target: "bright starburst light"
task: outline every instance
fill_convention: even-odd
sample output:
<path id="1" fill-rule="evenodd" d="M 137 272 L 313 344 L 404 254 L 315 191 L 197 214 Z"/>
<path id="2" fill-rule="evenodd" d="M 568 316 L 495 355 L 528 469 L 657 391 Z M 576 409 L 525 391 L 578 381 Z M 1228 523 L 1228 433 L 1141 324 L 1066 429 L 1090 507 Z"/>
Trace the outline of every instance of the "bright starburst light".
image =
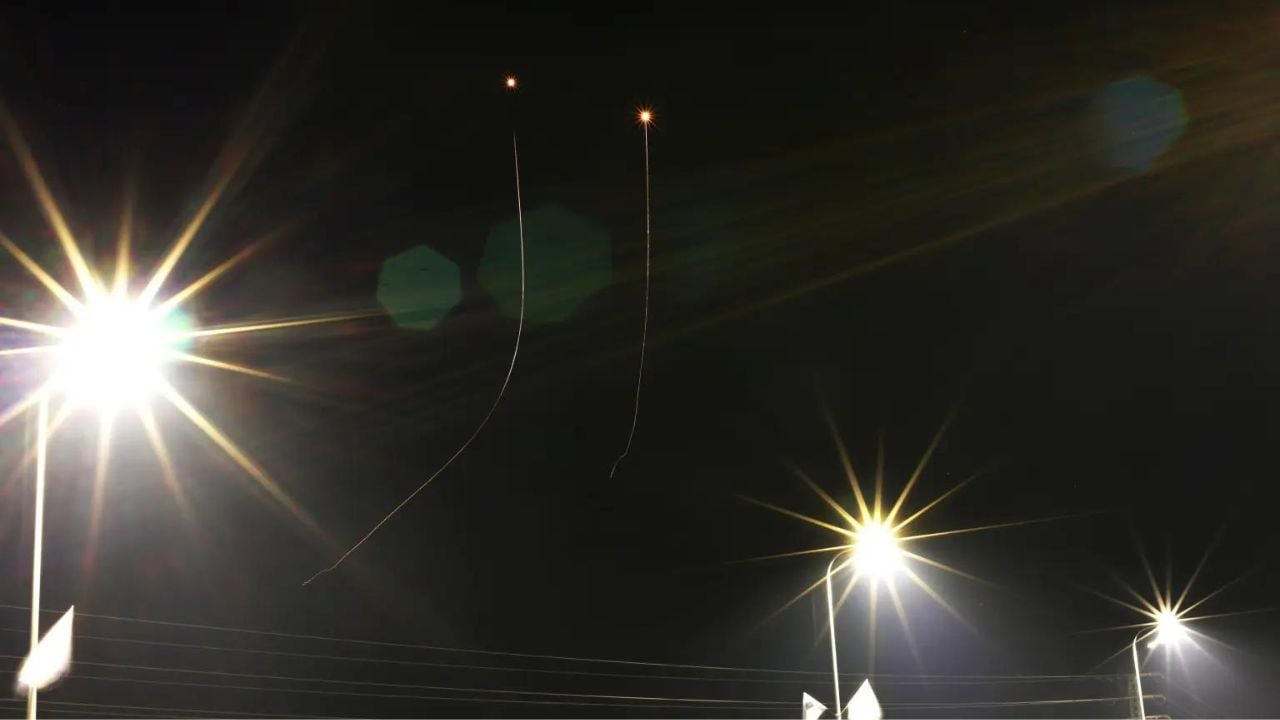
<path id="1" fill-rule="evenodd" d="M 832 559 L 830 566 L 832 576 L 843 570 L 852 570 L 835 607 L 837 612 L 858 584 L 864 581 L 870 588 L 870 633 L 874 647 L 877 599 L 881 586 L 887 591 L 914 653 L 915 649 L 906 613 L 899 594 L 898 579 L 904 578 L 919 588 L 943 608 L 967 626 L 968 622 L 916 571 L 921 564 L 974 580 L 978 578 L 920 553 L 918 545 L 921 541 L 954 535 L 1038 522 L 1043 520 L 1018 521 L 914 534 L 912 528 L 933 509 L 978 476 L 971 476 L 911 513 L 906 512 L 908 497 L 919 480 L 951 420 L 947 419 L 934 437 L 895 500 L 888 508 L 884 490 L 884 447 L 879 443 L 874 479 L 874 494 L 868 501 L 830 411 L 825 411 L 826 419 L 836 445 L 843 470 L 851 488 L 856 507 L 847 509 L 797 466 L 789 465 L 792 472 L 802 481 L 839 517 L 840 525 L 751 498 L 743 498 L 750 502 L 829 531 L 836 536 L 836 544 L 762 557 L 757 559 L 787 558 L 805 555 L 824 555 Z M 823 585 L 828 578 L 825 571 L 811 584 L 786 603 L 778 612 L 786 609 Z"/>
<path id="2" fill-rule="evenodd" d="M 1187 638 L 1188 633 L 1180 618 L 1173 611 L 1165 609 L 1158 612 L 1155 622 L 1154 636 L 1148 647 L 1173 646 Z"/>
<path id="3" fill-rule="evenodd" d="M 1181 591 L 1175 593 L 1171 561 L 1167 565 L 1163 584 L 1159 581 L 1139 543 L 1138 549 L 1151 595 L 1146 595 L 1117 577 L 1118 582 L 1132 602 L 1092 590 L 1090 592 L 1116 605 L 1130 610 L 1143 616 L 1140 622 L 1092 630 L 1087 632 L 1118 630 L 1138 631 L 1137 642 L 1146 644 L 1149 649 L 1177 650 L 1188 645 L 1195 645 L 1197 640 L 1213 641 L 1210 637 L 1195 629 L 1192 624 L 1208 619 L 1261 612 L 1257 610 L 1195 614 L 1195 612 L 1247 575 L 1241 575 L 1193 601 L 1189 600 L 1193 587 L 1200 576 L 1213 549 L 1212 545 L 1207 549 Z M 1126 644 L 1103 664 L 1127 651 L 1130 645 Z"/>
<path id="4" fill-rule="evenodd" d="M 49 223 L 76 280 L 78 293 L 69 290 L 11 239 L 0 232 L 0 245 L 61 303 L 65 312 L 50 323 L 0 316 L 0 328 L 29 337 L 31 343 L 0 350 L 0 356 L 17 360 L 34 360 L 43 377 L 26 396 L 0 411 L 0 427 L 44 403 L 59 403 L 48 426 L 48 437 L 77 409 L 97 413 L 100 431 L 91 525 L 96 528 L 114 421 L 125 410 L 137 416 L 154 450 L 167 486 L 185 510 L 183 496 L 152 408 L 155 399 L 170 403 L 263 488 L 272 498 L 315 533 L 321 534 L 317 525 L 270 476 L 171 383 L 165 371 L 171 364 L 193 364 L 273 381 L 286 381 L 272 373 L 198 354 L 194 345 L 223 342 L 244 334 L 366 317 L 371 313 L 337 314 L 199 328 L 184 306 L 204 288 L 248 257 L 259 243 L 251 244 L 176 292 L 161 296 L 169 277 L 232 178 L 245 153 L 235 153 L 223 164 L 212 188 L 150 276 L 137 277 L 131 269 L 132 201 L 126 201 L 110 284 L 102 279 L 107 274 L 91 266 L 71 231 L 14 119 L 0 104 L 0 120 L 40 209 Z"/>
<path id="5" fill-rule="evenodd" d="M 166 317 L 134 299 L 103 294 L 88 302 L 83 313 L 61 338 L 52 356 L 49 390 L 66 397 L 77 405 L 88 404 L 109 415 L 124 406 L 135 407 L 146 400 L 164 382 L 163 369 L 176 351 L 176 340 L 165 331 L 164 322 Z"/>

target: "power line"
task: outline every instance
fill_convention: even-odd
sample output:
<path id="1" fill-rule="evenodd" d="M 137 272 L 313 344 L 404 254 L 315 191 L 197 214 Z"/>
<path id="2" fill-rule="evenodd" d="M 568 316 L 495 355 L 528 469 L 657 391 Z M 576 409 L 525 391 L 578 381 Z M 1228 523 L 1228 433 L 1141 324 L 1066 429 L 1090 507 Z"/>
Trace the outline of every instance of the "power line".
<path id="1" fill-rule="evenodd" d="M 160 713 L 159 717 L 173 717 L 172 713 L 201 713 L 224 717 L 235 715 L 246 717 L 275 718 L 310 718 L 315 716 L 238 711 L 232 712 L 225 710 L 146 706 L 79 702 L 42 700 L 40 704 L 45 705 L 103 708 L 140 711 Z M 22 702 L 24 701 L 6 699 L 2 702 Z"/>
<path id="2" fill-rule="evenodd" d="M 771 678 L 715 677 L 688 675 L 660 675 L 641 673 L 616 673 L 580 670 L 466 664 L 430 661 L 294 652 L 212 645 L 77 634 L 76 641 L 110 642 L 217 652 L 223 652 L 331 661 L 449 669 L 523 673 L 563 676 L 645 680 L 805 685 L 813 680 Z M 900 686 L 919 685 L 1037 684 L 1051 682 L 1076 682 L 1127 677 L 1131 674 L 1101 675 L 1047 675 L 1043 676 L 1023 675 L 1016 676 L 875 674 L 870 677 L 880 685 Z M 13 628 L 0 628 L 0 632 L 23 633 L 27 631 Z M 852 672 L 845 677 L 866 677 Z M 1158 671 L 1144 674 L 1159 677 Z"/>
<path id="3" fill-rule="evenodd" d="M 236 685 L 231 684 L 77 675 L 77 679 L 113 682 L 265 692 L 447 702 L 491 702 L 526 705 L 554 705 L 648 709 L 723 710 L 743 711 L 750 710 L 773 712 L 772 707 L 792 705 L 790 701 L 759 701 L 742 699 L 676 698 L 502 690 L 487 688 L 470 688 L 305 678 L 244 673 L 130 665 L 116 663 L 80 662 L 85 665 L 157 672 L 176 672 L 218 676 L 306 682 L 318 682 L 398 688 L 507 695 L 531 695 L 539 698 L 556 697 L 574 698 L 574 700 L 555 700 L 493 697 L 417 695 Z M 884 703 L 885 707 L 922 710 L 933 709 L 1015 707 L 1128 701 L 1128 696 L 1037 700 L 905 703 Z M 630 701 L 634 702 L 583 702 L 588 699 Z M 1148 698 L 1164 698 L 1162 694 L 1150 694 Z"/>
<path id="4" fill-rule="evenodd" d="M 75 679 L 82 680 L 168 686 L 263 692 L 403 700 L 419 700 L 439 702 L 468 702 L 534 705 L 656 709 L 750 711 L 777 713 L 776 708 L 742 704 L 694 705 L 678 705 L 672 704 L 587 702 L 578 700 L 555 700 L 454 696 L 418 695 L 360 692 L 298 688 L 283 688 L 180 681 L 109 677 L 77 674 Z"/>
<path id="5" fill-rule="evenodd" d="M 793 674 L 822 676 L 826 673 L 769 668 L 750 668 L 727 666 L 684 664 L 602 658 L 591 658 L 546 654 L 473 649 L 443 646 L 348 638 L 199 624 L 84 613 L 77 612 L 77 617 L 152 625 L 295 639 L 345 643 L 382 647 L 461 653 L 587 663 L 615 664 L 635 666 L 660 667 L 722 671 Z M 0 604 L 0 609 L 25 610 L 30 609 L 15 605 Z M 41 612 L 51 613 L 56 611 L 42 609 Z"/>
<path id="6" fill-rule="evenodd" d="M 41 705 L 44 710 L 41 715 L 49 712 L 71 714 L 78 716 L 97 717 L 117 717 L 126 718 L 130 717 L 151 718 L 163 718 L 167 717 L 178 718 L 189 718 L 194 716 L 178 715 L 141 714 L 136 711 L 126 712 L 107 710 L 103 710 L 101 706 L 94 705 L 92 709 L 76 709 L 55 707 L 49 708 L 44 706 L 57 704 L 42 700 Z M 0 701 L 8 706 L 17 705 L 21 707 L 25 705 L 26 700 L 4 699 Z"/>
<path id="7" fill-rule="evenodd" d="M 157 620 L 77 612 L 77 617 L 122 622 L 293 639 L 406 649 L 582 663 L 589 663 L 747 673 L 762 673 L 822 677 L 830 677 L 827 672 L 770 668 L 670 663 L 647 661 L 599 658 L 489 650 L 337 637 Z M 941 679 L 986 679 L 1029 680 L 1070 679 L 1088 677 L 1128 677 L 1129 674 L 1096 675 L 1050 674 L 968 675 L 930 674 L 880 674 L 848 673 L 841 676 L 853 679 L 868 677 L 873 679 L 910 678 L 926 680 Z M 0 604 L 0 609 L 26 611 L 30 608 L 17 605 Z M 113 638 L 101 639 L 141 643 L 142 641 Z M 227 649 L 213 646 L 200 646 L 204 649 Z M 47 613 L 58 612 L 51 610 L 41 610 Z M 491 666 L 472 666 L 478 669 Z M 307 653 L 298 656 L 311 657 Z M 406 664 L 412 661 L 398 661 Z"/>
<path id="8" fill-rule="evenodd" d="M 737 699 L 729 698 L 694 698 L 618 695 L 482 688 L 351 680 L 258 674 L 226 671 L 175 668 L 86 661 L 78 661 L 78 664 L 100 667 L 159 672 L 173 672 L 211 676 L 321 683 L 468 693 L 486 693 L 546 697 L 566 697 L 582 699 L 596 699 L 701 704 L 793 705 L 793 702 Z M 1 659 L 23 659 L 15 655 L 0 655 Z"/>
<path id="9" fill-rule="evenodd" d="M 1037 700 L 973 702 L 941 703 L 882 703 L 883 707 L 891 707 L 903 709 L 940 709 L 963 708 L 1012 707 L 1048 705 L 1078 704 L 1129 701 L 1133 696 L 1107 697 Z M 1145 694 L 1143 699 L 1163 699 L 1165 695 L 1159 694 Z"/>

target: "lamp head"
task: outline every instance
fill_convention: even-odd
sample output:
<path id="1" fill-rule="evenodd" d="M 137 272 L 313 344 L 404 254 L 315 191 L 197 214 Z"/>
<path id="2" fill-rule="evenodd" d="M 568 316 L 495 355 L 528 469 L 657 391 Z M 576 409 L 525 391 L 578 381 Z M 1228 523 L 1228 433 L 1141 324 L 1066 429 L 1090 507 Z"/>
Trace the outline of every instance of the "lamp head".
<path id="1" fill-rule="evenodd" d="M 853 562 L 856 572 L 877 579 L 888 578 L 902 568 L 904 560 L 899 538 L 891 526 L 881 521 L 875 521 L 864 526 L 857 531 L 853 546 Z"/>
<path id="2" fill-rule="evenodd" d="M 1164 609 L 1157 614 L 1155 624 L 1154 637 L 1148 646 L 1153 648 L 1161 646 L 1171 647 L 1178 644 L 1187 638 L 1188 632 L 1184 624 L 1178 615 L 1170 610 Z"/>
<path id="3" fill-rule="evenodd" d="M 77 324 L 70 328 L 57 349 L 54 360 L 53 389 L 73 402 L 94 405 L 104 412 L 144 400 L 157 385 L 171 349 L 162 325 L 163 320 L 155 311 L 136 301 L 115 296 L 103 296 L 91 302 Z"/>

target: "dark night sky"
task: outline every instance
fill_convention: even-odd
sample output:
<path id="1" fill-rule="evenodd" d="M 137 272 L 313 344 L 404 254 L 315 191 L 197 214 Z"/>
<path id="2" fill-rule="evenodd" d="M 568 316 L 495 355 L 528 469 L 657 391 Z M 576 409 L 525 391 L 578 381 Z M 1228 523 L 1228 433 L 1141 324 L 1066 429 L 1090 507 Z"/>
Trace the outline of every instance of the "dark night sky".
<path id="1" fill-rule="evenodd" d="M 136 425 L 121 426 L 96 553 L 88 554 L 93 421 L 73 422 L 52 463 L 44 607 L 116 616 L 498 651 L 826 671 L 816 602 L 769 615 L 822 572 L 823 558 L 736 564 L 739 559 L 833 543 L 818 529 L 743 502 L 746 495 L 819 516 L 826 508 L 783 464 L 793 460 L 843 502 L 851 498 L 821 412 L 820 387 L 861 472 L 871 472 L 877 433 L 887 438 L 886 486 L 899 489 L 948 412 L 957 415 L 912 498 L 915 508 L 981 468 L 989 470 L 925 520 L 931 530 L 1071 515 L 1069 519 L 930 541 L 929 554 L 989 582 L 928 575 L 977 632 L 970 632 L 918 591 L 905 598 L 922 663 L 907 654 L 893 610 L 882 606 L 877 672 L 955 674 L 1124 674 L 1124 660 L 1097 666 L 1132 635 L 1078 632 L 1139 620 L 1087 591 L 1123 594 L 1112 573 L 1144 588 L 1137 536 L 1160 571 L 1171 556 L 1177 587 L 1219 536 L 1193 598 L 1246 574 L 1203 608 L 1210 613 L 1269 608 L 1277 592 L 1273 438 L 1280 427 L 1280 332 L 1269 322 L 1280 307 L 1277 113 L 1280 16 L 1257 3 L 1215 10 L 1163 3 L 1086 12 L 1060 2 L 1036 9 L 918 4 L 840 12 L 796 5 L 582 4 L 520 10 L 489 2 L 401 10 L 375 3 L 149 8 L 6 8 L 0 16 L 0 91 L 29 138 L 76 232 L 109 258 L 126 176 L 137 174 L 141 252 L 154 259 L 200 200 L 221 147 L 238 126 L 258 131 L 248 162 L 176 274 L 186 280 L 288 220 L 297 228 L 198 298 L 193 310 L 204 324 L 375 307 L 381 261 L 423 243 L 458 263 L 466 289 L 461 304 L 432 332 L 401 330 L 384 317 L 218 345 L 220 356 L 300 378 L 300 388 L 182 368 L 176 382 L 317 517 L 335 543 L 319 545 L 171 411 L 162 417 L 195 514 L 182 520 Z M 267 676 L 373 680 L 369 665 L 120 642 L 119 638 L 289 652 L 597 671 L 619 667 L 345 644 L 85 618 L 78 646 L 76 671 L 48 700 L 311 715 L 715 715 L 705 708 L 648 710 L 297 693 L 298 688 L 441 697 L 452 692 L 274 681 Z M 519 128 L 525 208 L 557 204 L 605 228 L 613 243 L 614 279 L 565 322 L 529 327 L 506 399 L 470 450 L 338 571 L 299 587 L 439 466 L 477 426 L 502 381 L 515 328 L 476 282 L 489 228 L 513 218 L 509 131 Z M 1212 642 L 1173 673 L 1172 701 L 1149 712 L 1259 717 L 1280 714 L 1280 619 L 1264 613 L 1204 621 Z M 817 673 L 808 685 L 560 676 L 383 665 L 382 682 L 511 690 L 795 701 L 804 689 L 826 700 L 830 680 Z M 1056 685 L 877 686 L 890 716 L 1122 716 L 1126 703 L 914 710 L 892 704 L 1124 696 L 1124 679 L 1099 676 Z M 1127 137 L 1105 122 L 1105 86 L 1144 75 L 1182 93 L 1186 130 L 1144 171 L 1107 165 Z M 0 446 L 0 602 L 24 607 L 29 599 L 30 477 L 13 477 L 25 429 L 17 420 Z M 656 107 L 651 338 L 636 445 L 615 479 L 607 476 L 630 424 L 643 295 L 643 153 L 634 107 Z M 0 228 L 45 262 L 57 251 L 7 146 L 0 155 Z M 0 265 L 0 315 L 37 316 L 51 309 L 15 262 Z M 842 670 L 865 673 L 866 615 L 859 598 L 842 614 Z M 0 608 L 0 654 L 23 654 L 25 614 Z M 17 361 L 0 365 L 5 404 L 30 380 Z M 253 677 L 168 673 L 123 665 L 241 672 Z M 290 688 L 271 692 L 162 684 L 170 681 Z M 499 86 L 506 71 L 522 78 L 517 104 Z"/>

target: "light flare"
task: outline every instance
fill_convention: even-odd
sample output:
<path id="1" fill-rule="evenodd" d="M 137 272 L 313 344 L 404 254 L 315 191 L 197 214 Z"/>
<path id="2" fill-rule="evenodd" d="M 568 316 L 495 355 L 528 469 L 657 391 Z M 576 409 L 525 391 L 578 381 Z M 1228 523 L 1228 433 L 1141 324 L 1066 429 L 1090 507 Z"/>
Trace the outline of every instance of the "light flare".
<path id="1" fill-rule="evenodd" d="M 906 499 L 924 473 L 954 415 L 950 413 L 931 441 L 908 479 L 891 503 L 885 496 L 884 444 L 882 436 L 877 441 L 872 497 L 864 492 L 831 411 L 823 400 L 822 411 L 837 451 L 838 459 L 852 492 L 855 507 L 848 507 L 838 502 L 805 472 L 790 462 L 786 466 L 843 521 L 843 526 L 756 499 L 742 498 L 752 503 L 836 534 L 840 539 L 838 544 L 771 555 L 756 559 L 786 558 L 807 555 L 845 555 L 844 560 L 832 568 L 831 575 L 848 568 L 854 571 L 835 608 L 837 612 L 859 581 L 866 578 L 872 615 L 870 643 L 874 643 L 875 619 L 879 589 L 885 588 L 910 643 L 913 655 L 918 657 L 896 582 L 905 577 L 972 632 L 972 627 L 912 566 L 923 565 L 979 582 L 983 580 L 922 554 L 915 545 L 921 541 L 952 535 L 1041 522 L 1046 519 L 1005 522 L 974 527 L 919 533 L 910 530 L 932 510 L 980 475 L 983 470 L 963 480 L 913 512 L 907 513 Z M 829 576 L 825 573 L 783 607 L 788 607 L 826 583 Z"/>
<path id="2" fill-rule="evenodd" d="M 46 374 L 40 385 L 10 407 L 0 409 L 0 426 L 57 396 L 62 402 L 49 434 L 74 410 L 87 409 L 98 413 L 101 431 L 93 480 L 92 535 L 96 530 L 104 492 L 114 427 L 122 410 L 133 410 L 141 422 L 162 469 L 164 480 L 185 515 L 190 510 L 149 402 L 157 396 L 170 402 L 279 504 L 311 531 L 321 534 L 317 525 L 270 475 L 171 385 L 164 370 L 173 363 L 187 363 L 271 381 L 288 381 L 277 374 L 187 351 L 195 342 L 372 317 L 381 312 L 332 313 L 300 318 L 275 318 L 211 328 L 191 327 L 183 308 L 211 284 L 241 264 L 264 243 L 293 227 L 288 222 L 217 264 L 193 282 L 171 294 L 161 296 L 170 277 L 250 153 L 253 144 L 243 138 L 233 139 L 219 160 L 215 182 L 149 277 L 134 278 L 132 251 L 136 202 L 135 182 L 127 182 L 111 272 L 96 271 L 89 264 L 15 120 L 1 103 L 0 120 L 32 191 L 78 281 L 80 294 L 72 293 L 4 233 L 0 233 L 0 245 L 67 310 L 65 322 L 54 324 L 19 318 L 0 317 L 0 328 L 42 336 L 47 341 L 0 350 L 1 358 L 32 358 Z"/>
<path id="3" fill-rule="evenodd" d="M 900 541 L 893 529 L 886 522 L 875 522 L 864 526 L 857 533 L 854 542 L 853 553 L 854 563 L 859 572 L 873 578 L 889 578 L 903 567 L 904 555 L 900 546 Z"/>
<path id="4" fill-rule="evenodd" d="M 1134 539 L 1152 595 L 1145 596 L 1117 575 L 1115 580 L 1135 602 L 1120 599 L 1091 588 L 1082 589 L 1117 606 L 1130 611 L 1142 618 L 1140 622 L 1094 629 L 1087 632 L 1138 630 L 1138 634 L 1097 666 L 1103 666 L 1132 649 L 1135 654 L 1135 663 L 1141 662 L 1136 655 L 1138 645 L 1144 643 L 1149 650 L 1162 649 L 1179 653 L 1186 647 L 1199 647 L 1198 641 L 1226 645 L 1196 629 L 1194 623 L 1215 618 L 1277 611 L 1274 607 L 1260 608 L 1204 614 L 1191 614 L 1196 610 L 1249 575 L 1250 570 L 1215 588 L 1194 601 L 1189 601 L 1191 591 L 1221 536 L 1220 532 L 1218 537 L 1207 547 L 1185 585 L 1176 595 L 1172 575 L 1172 560 L 1168 559 L 1163 587 L 1157 580 L 1140 542 Z"/>
<path id="5" fill-rule="evenodd" d="M 1188 632 L 1178 615 L 1169 610 L 1162 610 L 1156 615 L 1154 636 L 1148 647 L 1154 648 L 1162 645 L 1169 646 L 1176 645 L 1187 638 Z"/>

